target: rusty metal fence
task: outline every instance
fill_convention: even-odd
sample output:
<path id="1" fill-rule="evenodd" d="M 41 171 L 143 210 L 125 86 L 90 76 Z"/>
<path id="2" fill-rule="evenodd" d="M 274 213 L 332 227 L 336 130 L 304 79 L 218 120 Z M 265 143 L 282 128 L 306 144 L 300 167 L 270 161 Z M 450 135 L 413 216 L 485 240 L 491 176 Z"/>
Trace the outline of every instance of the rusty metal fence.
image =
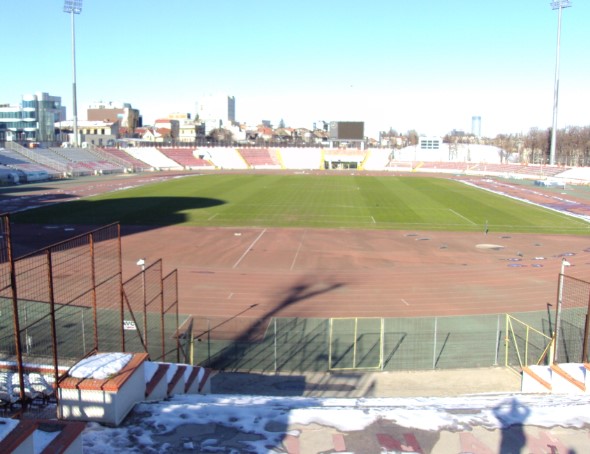
<path id="1" fill-rule="evenodd" d="M 164 277 L 162 261 L 158 260 L 127 281 L 122 281 L 121 244 L 120 226 L 115 223 L 17 258 L 12 257 L 10 237 L 10 219 L 8 215 L 0 215 L 0 370 L 18 374 L 20 380 L 10 389 L 18 391 L 18 395 L 0 390 L 0 400 L 12 404 L 12 398 L 23 403 L 31 399 L 32 390 L 27 385 L 27 374 L 32 371 L 45 373 L 50 381 L 57 381 L 60 375 L 81 359 L 94 352 L 148 352 L 151 360 L 175 362 L 188 360 L 187 347 L 182 348 L 181 341 L 184 336 L 179 335 L 178 292 L 178 280 L 176 270 Z"/>
<path id="2" fill-rule="evenodd" d="M 557 332 L 555 357 L 556 361 L 563 363 L 570 362 L 588 362 L 590 358 L 588 352 L 590 331 L 590 283 L 573 277 L 560 274 L 561 279 L 558 288 L 558 302 L 556 310 L 556 324 L 555 328 Z"/>

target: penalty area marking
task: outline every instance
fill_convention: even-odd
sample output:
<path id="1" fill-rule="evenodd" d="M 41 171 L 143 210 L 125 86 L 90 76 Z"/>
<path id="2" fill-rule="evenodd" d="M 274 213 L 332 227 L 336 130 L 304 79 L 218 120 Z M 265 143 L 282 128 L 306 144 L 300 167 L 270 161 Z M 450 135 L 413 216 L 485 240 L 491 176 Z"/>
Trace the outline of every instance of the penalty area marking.
<path id="1" fill-rule="evenodd" d="M 473 225 L 476 225 L 476 223 L 467 218 L 454 210 L 449 208 L 449 212 L 450 211 L 457 216 L 463 219 Z"/>

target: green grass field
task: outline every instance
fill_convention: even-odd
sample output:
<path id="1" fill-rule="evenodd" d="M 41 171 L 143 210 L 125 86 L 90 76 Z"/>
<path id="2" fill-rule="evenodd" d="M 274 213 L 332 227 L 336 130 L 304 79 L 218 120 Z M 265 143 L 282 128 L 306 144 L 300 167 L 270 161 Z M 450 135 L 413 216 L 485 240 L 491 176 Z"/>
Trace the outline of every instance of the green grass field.
<path id="1" fill-rule="evenodd" d="M 260 175 L 208 175 L 180 178 L 169 181 L 32 210 L 13 216 L 16 222 L 66 224 L 104 225 L 117 221 L 124 225 L 248 226 L 275 227 L 348 228 L 379 229 L 467 231 L 482 231 L 487 223 L 490 231 L 583 234 L 590 233 L 589 224 L 578 219 L 471 187 L 449 179 L 421 177 L 366 176 Z"/>

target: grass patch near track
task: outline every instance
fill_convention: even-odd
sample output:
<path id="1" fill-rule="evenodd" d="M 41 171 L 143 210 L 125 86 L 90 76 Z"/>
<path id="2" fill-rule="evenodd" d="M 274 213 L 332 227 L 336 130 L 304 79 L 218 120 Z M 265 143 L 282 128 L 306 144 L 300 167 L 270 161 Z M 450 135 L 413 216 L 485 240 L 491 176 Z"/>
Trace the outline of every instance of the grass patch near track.
<path id="1" fill-rule="evenodd" d="M 590 224 L 579 219 L 472 187 L 449 179 L 421 177 L 319 175 L 206 175 L 182 178 L 36 209 L 13 215 L 14 221 L 23 223 L 101 225 L 117 222 L 126 225 L 245 226 L 280 227 L 341 228 L 465 231 L 483 231 L 486 225 L 493 232 L 523 232 L 581 234 L 590 234 Z"/>

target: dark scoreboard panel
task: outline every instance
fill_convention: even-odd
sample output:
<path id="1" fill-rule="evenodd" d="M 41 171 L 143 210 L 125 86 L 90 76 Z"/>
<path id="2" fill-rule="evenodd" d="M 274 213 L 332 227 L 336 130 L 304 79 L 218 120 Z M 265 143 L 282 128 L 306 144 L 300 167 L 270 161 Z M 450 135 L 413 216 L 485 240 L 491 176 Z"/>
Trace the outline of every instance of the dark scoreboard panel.
<path id="1" fill-rule="evenodd" d="M 335 140 L 364 140 L 364 122 L 330 122 L 330 139 Z"/>

